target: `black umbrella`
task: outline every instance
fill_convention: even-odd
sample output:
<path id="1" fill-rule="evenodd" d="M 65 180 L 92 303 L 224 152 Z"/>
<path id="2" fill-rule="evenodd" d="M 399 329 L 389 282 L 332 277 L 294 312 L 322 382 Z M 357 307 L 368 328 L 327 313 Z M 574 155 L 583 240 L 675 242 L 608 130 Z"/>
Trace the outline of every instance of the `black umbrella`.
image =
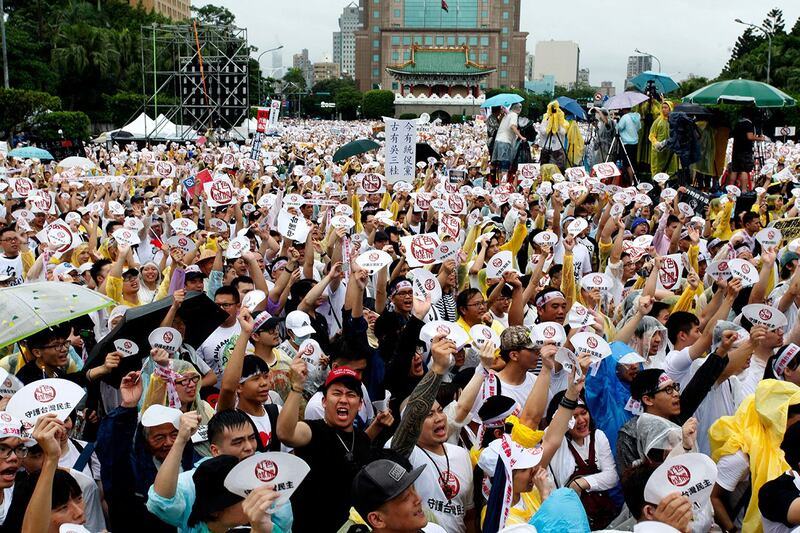
<path id="1" fill-rule="evenodd" d="M 430 157 L 434 158 L 438 161 L 441 155 L 433 149 L 429 144 L 425 143 L 416 143 L 416 162 L 425 161 Z"/>
<path id="2" fill-rule="evenodd" d="M 140 353 L 122 359 L 118 369 L 104 377 L 104 381 L 117 388 L 122 378 L 128 372 L 140 370 L 143 359 L 149 355 L 150 347 L 148 339 L 151 332 L 159 327 L 173 302 L 173 296 L 152 303 L 129 309 L 121 322 L 92 349 L 87 361 L 87 369 L 102 365 L 108 353 L 115 351 L 113 342 L 118 339 L 132 340 L 139 347 Z M 199 347 L 229 315 L 213 302 L 204 292 L 189 291 L 177 313 L 186 325 L 185 343 L 195 348 Z"/>
<path id="3" fill-rule="evenodd" d="M 711 111 L 701 105 L 688 103 L 680 103 L 672 110 L 675 112 L 682 112 L 688 115 L 697 117 L 704 116 L 710 116 L 712 115 Z"/>

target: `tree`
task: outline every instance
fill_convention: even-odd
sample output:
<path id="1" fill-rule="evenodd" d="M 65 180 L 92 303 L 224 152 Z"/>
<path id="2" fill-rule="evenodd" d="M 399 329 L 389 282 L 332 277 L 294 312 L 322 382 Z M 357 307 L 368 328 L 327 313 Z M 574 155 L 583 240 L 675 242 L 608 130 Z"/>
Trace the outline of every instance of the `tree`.
<path id="1" fill-rule="evenodd" d="M 358 108 L 362 105 L 363 99 L 362 93 L 354 87 L 348 86 L 339 90 L 335 97 L 336 109 L 341 115 L 343 119 L 351 120 L 356 118 Z"/>
<path id="2" fill-rule="evenodd" d="M 783 18 L 782 10 L 774 7 L 768 14 L 762 24 L 762 26 L 768 30 L 773 34 L 785 33 L 785 22 Z"/>
<path id="3" fill-rule="evenodd" d="M 708 78 L 691 75 L 686 80 L 682 81 L 678 90 L 674 93 L 670 93 L 670 96 L 683 97 L 709 84 L 710 82 Z"/>
<path id="4" fill-rule="evenodd" d="M 89 131 L 90 121 L 88 116 L 82 112 L 78 112 L 59 111 L 38 115 L 32 127 L 32 133 L 37 137 L 43 139 L 52 140 L 61 138 L 85 140 L 89 138 Z"/>
<path id="5" fill-rule="evenodd" d="M 3 112 L 0 116 L 0 134 L 7 138 L 24 126 L 25 122 L 32 120 L 36 115 L 50 111 L 61 110 L 61 102 L 59 98 L 43 92 L 13 89 L 0 89 L 0 108 Z"/>
<path id="6" fill-rule="evenodd" d="M 305 90 L 307 86 L 305 76 L 304 78 L 303 71 L 299 68 L 293 67 L 288 69 L 282 80 L 287 83 L 293 83 L 297 86 L 302 90 Z"/>
<path id="7" fill-rule="evenodd" d="M 384 116 L 394 117 L 394 93 L 389 90 L 371 90 L 364 93 L 361 106 L 362 108 L 362 114 L 365 118 L 372 119 L 378 119 Z"/>
<path id="8" fill-rule="evenodd" d="M 208 25 L 229 26 L 234 25 L 235 17 L 227 8 L 210 4 L 198 8 L 193 6 L 191 8 L 199 22 Z"/>

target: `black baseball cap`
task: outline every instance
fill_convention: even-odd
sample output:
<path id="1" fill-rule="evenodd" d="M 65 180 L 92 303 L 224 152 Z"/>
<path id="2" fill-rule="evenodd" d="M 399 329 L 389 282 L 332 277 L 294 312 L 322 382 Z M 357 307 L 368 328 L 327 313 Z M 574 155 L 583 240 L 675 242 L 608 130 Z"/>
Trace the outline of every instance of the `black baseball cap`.
<path id="1" fill-rule="evenodd" d="M 222 455 L 205 460 L 199 464 L 192 476 L 195 486 L 196 496 L 187 525 L 192 526 L 201 522 L 204 518 L 212 513 L 221 511 L 243 500 L 241 496 L 232 493 L 225 488 L 224 482 L 229 472 L 240 462 L 236 457 L 228 455 Z"/>
<path id="2" fill-rule="evenodd" d="M 365 521 L 368 514 L 401 494 L 412 485 L 421 474 L 426 465 L 421 466 L 409 471 L 398 463 L 387 459 L 379 459 L 363 467 L 354 478 L 352 485 L 352 490 L 354 501 L 353 506 Z"/>

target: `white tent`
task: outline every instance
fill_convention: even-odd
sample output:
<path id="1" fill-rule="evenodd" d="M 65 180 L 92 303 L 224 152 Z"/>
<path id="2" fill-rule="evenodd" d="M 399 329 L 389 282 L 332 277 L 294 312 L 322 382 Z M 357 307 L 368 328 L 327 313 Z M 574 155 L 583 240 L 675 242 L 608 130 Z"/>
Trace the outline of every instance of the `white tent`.
<path id="1" fill-rule="evenodd" d="M 155 121 L 147 116 L 143 111 L 141 114 L 128 124 L 117 130 L 108 133 L 115 133 L 122 131 L 129 133 L 134 137 L 144 137 L 153 132 L 156 126 Z"/>

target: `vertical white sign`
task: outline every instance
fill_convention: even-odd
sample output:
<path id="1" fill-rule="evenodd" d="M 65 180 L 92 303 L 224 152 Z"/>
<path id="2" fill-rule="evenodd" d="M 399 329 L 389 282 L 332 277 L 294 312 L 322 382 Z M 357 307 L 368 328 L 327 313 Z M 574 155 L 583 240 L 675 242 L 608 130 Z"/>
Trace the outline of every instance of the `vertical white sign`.
<path id="1" fill-rule="evenodd" d="M 281 108 L 281 100 L 271 100 L 270 112 L 269 121 L 269 126 L 273 128 L 277 126 L 280 112 Z"/>
<path id="2" fill-rule="evenodd" d="M 390 184 L 399 181 L 412 181 L 415 175 L 417 129 L 417 119 L 399 120 L 384 117 L 385 127 L 385 177 Z"/>

